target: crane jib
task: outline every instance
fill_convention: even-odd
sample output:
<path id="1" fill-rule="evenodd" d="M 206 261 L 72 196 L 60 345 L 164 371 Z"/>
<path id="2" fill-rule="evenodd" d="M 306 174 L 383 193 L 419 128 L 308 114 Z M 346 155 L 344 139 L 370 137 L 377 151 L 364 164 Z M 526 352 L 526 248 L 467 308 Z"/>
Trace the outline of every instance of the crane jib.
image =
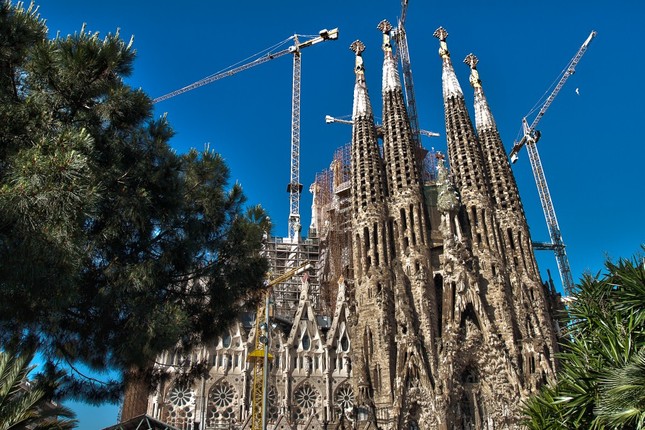
<path id="1" fill-rule="evenodd" d="M 513 163 L 517 160 L 517 156 L 522 147 L 526 146 L 528 155 L 548 229 L 551 244 L 541 244 L 539 249 L 550 249 L 554 251 L 562 283 L 565 293 L 570 294 L 574 286 L 573 279 L 564 243 L 542 165 L 536 143 L 540 136 L 535 128 L 568 79 L 574 72 L 578 63 L 586 51 L 589 44 L 597 33 L 593 30 L 567 66 L 561 78 L 541 108 L 529 127 L 526 116 L 522 119 L 523 136 L 520 141 L 516 142 L 510 154 L 510 158 Z"/>
<path id="2" fill-rule="evenodd" d="M 294 35 L 288 39 L 296 39 L 296 44 L 283 50 L 273 53 L 268 53 L 252 61 L 233 68 L 228 68 L 224 71 L 204 78 L 184 87 L 153 99 L 153 104 L 155 104 L 168 99 L 192 90 L 226 77 L 231 76 L 237 73 L 268 61 L 288 54 L 297 52 L 299 49 L 313 45 L 323 41 L 337 39 L 339 32 L 338 27 L 331 30 L 320 30 L 319 36 L 301 43 L 297 43 L 297 39 Z"/>

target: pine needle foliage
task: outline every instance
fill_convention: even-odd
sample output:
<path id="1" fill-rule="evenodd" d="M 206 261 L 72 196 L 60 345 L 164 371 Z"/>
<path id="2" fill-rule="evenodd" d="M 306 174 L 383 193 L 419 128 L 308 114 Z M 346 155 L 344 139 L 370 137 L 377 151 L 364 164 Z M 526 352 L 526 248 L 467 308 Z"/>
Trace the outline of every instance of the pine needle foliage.
<path id="1" fill-rule="evenodd" d="M 270 228 L 268 218 L 260 206 L 248 206 L 240 184 L 229 184 L 230 172 L 222 157 L 209 149 L 178 154 L 168 145 L 174 134 L 166 118 L 152 118 L 152 101 L 142 90 L 129 87 L 125 81 L 132 71 L 136 54 L 131 41 L 123 41 L 118 32 L 102 36 L 82 28 L 76 34 L 51 39 L 36 7 L 0 0 L 0 346 L 25 338 L 39 340 L 39 350 L 48 364 L 67 371 L 63 392 L 91 402 L 116 401 L 123 390 L 123 376 L 130 369 L 143 369 L 162 351 L 171 348 L 188 349 L 217 335 L 261 291 L 268 262 L 260 253 L 263 236 Z M 115 378 L 102 382 L 86 375 L 109 371 Z"/>
<path id="2" fill-rule="evenodd" d="M 556 383 L 543 389 L 541 393 L 528 401 L 525 407 L 528 428 L 534 429 L 645 429 L 645 268 L 641 256 L 632 259 L 621 259 L 616 263 L 606 261 L 606 274 L 593 277 L 588 275 L 582 279 L 568 307 L 567 334 L 559 355 L 560 368 Z"/>

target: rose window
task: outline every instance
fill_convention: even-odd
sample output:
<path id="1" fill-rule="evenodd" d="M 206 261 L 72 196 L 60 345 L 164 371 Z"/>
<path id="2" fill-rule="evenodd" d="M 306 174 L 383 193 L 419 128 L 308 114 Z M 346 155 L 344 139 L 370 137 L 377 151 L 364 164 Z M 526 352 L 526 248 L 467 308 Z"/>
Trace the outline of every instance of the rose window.
<path id="1" fill-rule="evenodd" d="M 304 422 L 311 414 L 317 415 L 315 408 L 319 402 L 320 396 L 319 392 L 315 388 L 308 384 L 304 384 L 297 389 L 294 394 L 295 406 L 293 412 L 295 420 L 299 422 Z"/>
<path id="2" fill-rule="evenodd" d="M 233 402 L 235 394 L 235 391 L 231 385 L 225 382 L 215 386 L 212 390 L 210 394 L 210 398 L 216 407 L 220 408 L 229 406 Z"/>
<path id="3" fill-rule="evenodd" d="M 194 392 L 189 387 L 181 385 L 175 385 L 169 394 L 169 401 L 173 406 L 178 407 L 183 407 L 193 402 L 194 398 Z"/>
<path id="4" fill-rule="evenodd" d="M 194 391 L 186 385 L 181 384 L 177 384 L 168 392 L 167 401 L 165 405 L 165 419 L 167 423 L 179 429 L 187 429 L 194 418 L 194 409 L 196 396 Z"/>
<path id="5" fill-rule="evenodd" d="M 310 408 L 314 407 L 318 396 L 317 392 L 314 388 L 309 385 L 304 385 L 298 389 L 295 394 L 296 403 L 301 407 L 306 408 Z"/>
<path id="6" fill-rule="evenodd" d="M 337 390 L 336 395 L 335 402 L 338 407 L 343 411 L 347 410 L 352 408 L 354 404 L 354 394 L 352 389 L 349 385 L 344 385 Z"/>
<path id="7" fill-rule="evenodd" d="M 237 395 L 235 390 L 232 385 L 225 381 L 223 381 L 212 388 L 209 393 L 209 415 L 208 420 L 210 426 L 223 422 L 235 422 L 236 418 L 236 405 Z"/>

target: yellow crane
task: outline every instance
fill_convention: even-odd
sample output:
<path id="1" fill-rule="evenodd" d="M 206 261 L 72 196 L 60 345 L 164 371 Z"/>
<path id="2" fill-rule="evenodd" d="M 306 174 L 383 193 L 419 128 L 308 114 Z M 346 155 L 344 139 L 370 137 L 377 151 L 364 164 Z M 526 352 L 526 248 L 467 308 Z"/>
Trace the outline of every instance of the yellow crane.
<path id="1" fill-rule="evenodd" d="M 269 370 L 268 366 L 269 362 L 274 357 L 269 353 L 270 339 L 270 297 L 272 288 L 277 285 L 287 281 L 296 276 L 312 268 L 312 265 L 307 261 L 297 267 L 291 269 L 275 278 L 268 281 L 266 288 L 266 295 L 264 303 L 259 308 L 256 316 L 255 325 L 255 348 L 248 356 L 248 361 L 253 364 L 253 378 L 251 388 L 251 430 L 266 430 L 268 402 L 268 376 Z"/>

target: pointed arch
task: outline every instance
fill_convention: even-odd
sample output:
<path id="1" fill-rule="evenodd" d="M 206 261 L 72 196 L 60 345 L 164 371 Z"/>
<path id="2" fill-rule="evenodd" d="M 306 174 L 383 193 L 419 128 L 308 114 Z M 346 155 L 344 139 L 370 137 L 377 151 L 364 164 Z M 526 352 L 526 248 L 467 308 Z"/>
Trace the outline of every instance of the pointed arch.
<path id="1" fill-rule="evenodd" d="M 482 330 L 480 322 L 472 304 L 469 302 L 464 309 L 461 314 L 461 318 L 459 327 L 462 329 L 466 327 L 466 322 L 470 320 L 477 328 L 480 332 Z"/>

